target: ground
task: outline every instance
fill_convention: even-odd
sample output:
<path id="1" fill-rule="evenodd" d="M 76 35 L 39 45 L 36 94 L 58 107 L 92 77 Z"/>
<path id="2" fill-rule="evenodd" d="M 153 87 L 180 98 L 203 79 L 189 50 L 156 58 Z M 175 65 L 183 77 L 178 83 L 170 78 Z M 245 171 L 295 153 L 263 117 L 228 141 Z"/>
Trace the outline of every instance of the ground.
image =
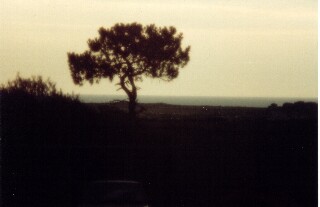
<path id="1" fill-rule="evenodd" d="M 90 180 L 113 179 L 137 180 L 143 183 L 147 191 L 150 203 L 155 206 L 317 206 L 317 105 L 306 103 L 273 108 L 222 107 L 206 106 L 178 106 L 163 104 L 143 104 L 144 111 L 134 120 L 127 117 L 125 103 L 101 104 L 56 103 L 48 102 L 25 102 L 23 106 L 14 98 L 8 105 L 4 100 L 2 109 L 6 109 L 3 114 L 3 177 L 5 182 L 2 189 L 6 206 L 42 206 L 45 202 L 47 206 L 76 206 L 83 184 Z"/>

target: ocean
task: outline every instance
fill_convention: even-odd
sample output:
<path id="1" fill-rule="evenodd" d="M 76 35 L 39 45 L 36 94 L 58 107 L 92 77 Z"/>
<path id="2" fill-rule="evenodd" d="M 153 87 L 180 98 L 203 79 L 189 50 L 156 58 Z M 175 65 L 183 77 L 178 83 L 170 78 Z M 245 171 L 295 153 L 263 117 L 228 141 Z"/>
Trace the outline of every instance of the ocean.
<path id="1" fill-rule="evenodd" d="M 318 98 L 277 98 L 271 97 L 273 98 L 263 97 L 220 97 L 186 96 L 146 96 L 140 95 L 142 96 L 138 96 L 138 103 L 162 103 L 176 105 L 185 105 L 208 106 L 228 106 L 251 107 L 268 107 L 270 104 L 275 103 L 280 106 L 284 103 L 288 102 L 289 103 L 293 103 L 298 101 L 311 102 L 318 102 Z M 81 102 L 88 103 L 105 103 L 113 101 L 122 100 L 128 100 L 126 96 L 116 95 L 80 95 L 79 97 Z"/>

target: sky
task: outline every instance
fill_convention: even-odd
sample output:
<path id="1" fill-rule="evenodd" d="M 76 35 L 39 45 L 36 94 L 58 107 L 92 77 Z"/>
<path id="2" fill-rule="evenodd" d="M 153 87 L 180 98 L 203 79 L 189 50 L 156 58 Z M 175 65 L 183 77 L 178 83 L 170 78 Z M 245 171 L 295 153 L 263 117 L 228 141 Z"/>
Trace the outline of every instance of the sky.
<path id="1" fill-rule="evenodd" d="M 318 97 L 318 31 L 317 0 L 202 0 L 198 1 L 184 0 L 171 1 L 167 0 L 132 0 L 128 1 L 122 0 L 54 0 L 0 0 L 0 83 L 4 83 L 15 78 L 18 72 L 22 77 L 29 77 L 33 75 L 40 75 L 57 83 L 57 87 L 68 93 L 85 94 L 124 94 L 123 90 L 118 92 L 114 82 L 103 80 L 98 84 L 92 85 L 88 83 L 83 86 L 78 86 L 73 83 L 68 66 L 67 52 L 83 53 L 87 48 L 87 40 L 98 36 L 97 30 L 101 27 L 109 28 L 118 23 L 128 23 L 137 22 L 144 25 L 151 24 L 158 26 L 175 26 L 178 32 L 183 33 L 182 47 L 191 45 L 190 60 L 187 66 L 181 69 L 178 78 L 170 82 L 166 82 L 156 79 L 146 79 L 138 83 L 140 89 L 137 94 L 146 95 L 180 96 L 265 97 Z"/>

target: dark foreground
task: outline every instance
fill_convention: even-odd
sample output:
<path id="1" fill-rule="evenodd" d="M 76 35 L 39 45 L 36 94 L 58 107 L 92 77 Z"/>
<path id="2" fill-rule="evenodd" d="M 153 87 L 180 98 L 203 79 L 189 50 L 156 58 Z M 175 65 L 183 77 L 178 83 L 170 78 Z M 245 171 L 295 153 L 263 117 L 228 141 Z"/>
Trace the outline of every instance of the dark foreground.
<path id="1" fill-rule="evenodd" d="M 25 97 L 23 101 L 6 97 L 2 101 L 2 197 L 4 206 L 76 206 L 80 198 L 82 188 L 87 181 L 123 179 L 139 181 L 143 183 L 151 206 L 298 206 L 317 206 L 317 105 L 303 104 L 269 108 L 186 107 L 163 105 L 143 105 L 147 110 L 135 121 L 129 120 L 121 105 L 93 104 L 84 104 L 69 102 L 36 101 Z"/>

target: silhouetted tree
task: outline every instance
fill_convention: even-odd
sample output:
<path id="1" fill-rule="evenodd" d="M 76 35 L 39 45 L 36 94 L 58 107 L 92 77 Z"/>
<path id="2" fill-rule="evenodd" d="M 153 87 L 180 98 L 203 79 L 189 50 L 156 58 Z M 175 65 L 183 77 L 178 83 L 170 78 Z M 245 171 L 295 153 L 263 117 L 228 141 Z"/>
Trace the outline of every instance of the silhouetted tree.
<path id="1" fill-rule="evenodd" d="M 109 29 L 99 28 L 99 37 L 94 39 L 89 39 L 88 42 L 89 49 L 83 53 L 79 54 L 73 53 L 68 53 L 68 59 L 72 77 L 75 84 L 82 85 L 84 80 L 88 80 L 91 84 L 98 83 L 101 78 L 107 78 L 111 81 L 116 77 L 118 77 L 120 89 L 124 90 L 129 99 L 129 105 L 128 107 L 130 116 L 135 116 L 135 111 L 137 100 L 137 90 L 139 89 L 136 85 L 136 81 L 142 81 L 142 77 L 159 78 L 166 81 L 170 81 L 178 76 L 179 69 L 185 66 L 189 60 L 189 56 L 190 46 L 183 49 L 181 45 L 181 41 L 183 37 L 181 33 L 178 33 L 174 27 L 157 27 L 154 25 L 143 26 L 137 23 L 130 24 L 117 24 Z"/>

